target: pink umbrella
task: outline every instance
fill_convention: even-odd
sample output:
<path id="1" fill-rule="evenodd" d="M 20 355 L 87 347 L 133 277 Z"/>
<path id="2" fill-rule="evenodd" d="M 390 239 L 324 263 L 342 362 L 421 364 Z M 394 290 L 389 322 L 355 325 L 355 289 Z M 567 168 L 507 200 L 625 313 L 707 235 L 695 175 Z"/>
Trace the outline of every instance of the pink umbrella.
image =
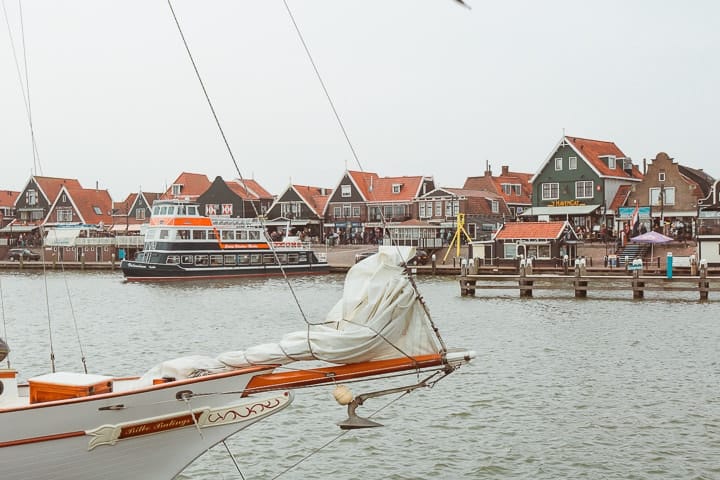
<path id="1" fill-rule="evenodd" d="M 654 255 L 654 244 L 658 244 L 667 243 L 673 240 L 672 238 L 664 235 L 658 232 L 653 231 L 649 231 L 649 232 L 636 236 L 630 239 L 631 242 L 640 243 L 646 243 L 651 244 L 651 257 L 655 256 Z"/>

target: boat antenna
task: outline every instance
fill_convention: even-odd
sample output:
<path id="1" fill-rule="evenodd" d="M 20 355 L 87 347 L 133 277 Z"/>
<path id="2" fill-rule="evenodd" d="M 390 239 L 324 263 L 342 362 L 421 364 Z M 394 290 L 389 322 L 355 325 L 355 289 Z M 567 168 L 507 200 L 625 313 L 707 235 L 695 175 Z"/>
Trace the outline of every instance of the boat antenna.
<path id="1" fill-rule="evenodd" d="M 336 120 L 356 163 L 361 172 L 365 172 L 358 156 L 336 107 L 327 89 L 317 66 L 307 45 L 291 10 L 286 0 L 282 0 L 284 5 L 313 69 L 334 114 Z M 439 330 L 434 323 L 427 306 L 422 296 L 412 275 L 408 275 L 409 281 L 415 293 L 417 299 L 422 307 L 431 326 L 440 344 L 443 354 L 447 351 L 446 345 L 440 334 Z M 391 230 L 387 229 L 387 219 L 382 208 L 377 207 L 384 230 L 389 232 L 391 242 L 399 251 L 399 244 L 392 234 Z M 376 198 L 374 191 L 371 190 L 369 196 Z M 404 260 L 404 265 L 407 270 L 408 265 Z"/>
<path id="2" fill-rule="evenodd" d="M 14 60 L 19 83 L 23 98 L 31 136 L 31 141 L 33 157 L 33 175 L 38 174 L 42 175 L 42 167 L 40 160 L 35 137 L 31 110 L 27 53 L 25 41 L 23 16 L 22 13 L 22 5 L 21 0 L 18 0 L 19 17 L 24 68 L 24 77 L 21 71 L 14 40 L 5 3 L 5 0 L 2 0 L 2 7 Z"/>

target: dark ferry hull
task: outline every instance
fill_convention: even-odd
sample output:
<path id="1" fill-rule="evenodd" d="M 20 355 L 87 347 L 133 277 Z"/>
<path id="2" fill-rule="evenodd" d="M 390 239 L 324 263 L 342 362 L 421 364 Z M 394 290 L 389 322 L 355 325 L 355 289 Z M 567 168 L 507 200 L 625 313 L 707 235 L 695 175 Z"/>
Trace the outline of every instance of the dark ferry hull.
<path id="1" fill-rule="evenodd" d="M 164 281 L 198 279 L 208 279 L 283 275 L 283 271 L 287 275 L 329 274 L 329 268 L 328 263 L 292 265 L 284 265 L 282 271 L 279 266 L 260 266 L 226 267 L 204 267 L 200 268 L 186 267 L 175 264 L 151 264 L 129 260 L 123 260 L 120 266 L 127 281 Z"/>

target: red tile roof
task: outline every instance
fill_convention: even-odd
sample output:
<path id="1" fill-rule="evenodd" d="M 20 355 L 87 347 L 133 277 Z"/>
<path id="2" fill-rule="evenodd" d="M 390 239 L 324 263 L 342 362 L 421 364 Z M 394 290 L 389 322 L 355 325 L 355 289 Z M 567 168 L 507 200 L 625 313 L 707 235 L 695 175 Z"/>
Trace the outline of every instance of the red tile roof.
<path id="1" fill-rule="evenodd" d="M 513 222 L 505 223 L 496 234 L 494 239 L 504 240 L 521 239 L 533 239 L 537 240 L 546 239 L 557 239 L 562 235 L 567 224 L 565 221 L 557 221 L 553 222 Z"/>
<path id="2" fill-rule="evenodd" d="M 46 195 L 47 199 L 50 204 L 54 202 L 63 186 L 68 188 L 81 189 L 82 187 L 77 179 L 63 178 L 50 177 L 34 176 L 33 178 L 35 182 L 44 193 Z"/>
<path id="3" fill-rule="evenodd" d="M 230 189 L 241 198 L 254 200 L 259 199 L 273 199 L 273 195 L 263 188 L 258 182 L 253 179 L 233 179 L 235 180 L 225 182 Z"/>
<path id="4" fill-rule="evenodd" d="M 173 194 L 172 185 L 182 185 L 180 193 L 177 198 L 187 198 L 193 201 L 210 187 L 211 183 L 207 176 L 202 174 L 182 172 L 167 190 L 161 196 L 162 199 L 169 199 L 176 198 Z"/>
<path id="5" fill-rule="evenodd" d="M 11 208 L 14 206 L 15 202 L 20 194 L 20 192 L 7 190 L 0 190 L 0 207 L 4 207 Z"/>
<path id="6" fill-rule="evenodd" d="M 626 156 L 613 142 L 587 139 L 567 136 L 565 138 L 572 147 L 583 157 L 603 176 L 607 176 L 625 178 L 642 179 L 643 177 L 637 166 L 633 165 L 631 172 L 626 172 L 620 163 L 615 170 L 609 168 L 606 162 L 600 157 L 608 155 L 612 155 L 618 158 L 626 158 Z"/>
<path id="7" fill-rule="evenodd" d="M 534 175 L 530 173 L 516 172 L 512 172 L 503 167 L 503 172 L 498 176 L 487 175 L 476 177 L 468 177 L 465 182 L 463 188 L 467 189 L 486 190 L 493 191 L 502 196 L 508 204 L 531 205 L 532 185 L 530 181 Z M 519 195 L 512 192 L 509 194 L 503 193 L 502 184 L 518 184 L 522 187 Z"/>
<path id="8" fill-rule="evenodd" d="M 113 203 L 108 190 L 87 189 L 77 188 L 67 188 L 66 191 L 81 218 L 81 221 L 86 224 L 95 225 L 102 223 L 109 225 L 113 223 L 110 213 Z"/>
<path id="9" fill-rule="evenodd" d="M 374 173 L 352 171 L 348 171 L 349 174 L 366 200 L 369 202 L 410 202 L 419 195 L 421 186 L 426 177 L 420 176 L 380 177 Z M 393 189 L 395 185 L 401 185 L 399 193 L 393 193 Z"/>
<path id="10" fill-rule="evenodd" d="M 610 204 L 609 209 L 611 211 L 618 212 L 618 208 L 625 206 L 628 197 L 632 190 L 632 185 L 621 185 L 615 195 Z"/>
<path id="11" fill-rule="evenodd" d="M 298 185 L 293 184 L 292 187 L 303 200 L 314 212 L 317 216 L 322 216 L 326 204 L 332 191 L 328 188 L 310 186 Z"/>

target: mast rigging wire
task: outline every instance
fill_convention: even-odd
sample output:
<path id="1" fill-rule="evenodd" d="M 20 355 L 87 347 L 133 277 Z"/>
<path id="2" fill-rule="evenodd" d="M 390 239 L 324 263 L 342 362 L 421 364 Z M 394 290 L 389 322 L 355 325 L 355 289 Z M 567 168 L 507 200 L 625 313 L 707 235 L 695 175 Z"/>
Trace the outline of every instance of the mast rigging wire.
<path id="1" fill-rule="evenodd" d="M 24 82 L 19 62 L 7 11 L 5 0 L 2 0 L 2 7 L 6 23 L 7 30 L 15 64 L 18 80 L 23 98 L 31 136 L 31 142 L 33 158 L 33 175 L 39 174 L 42 175 L 42 167 L 37 146 L 32 118 L 30 98 L 28 65 L 27 58 L 27 54 L 24 31 L 24 25 L 21 0 L 18 0 L 18 6 L 24 69 Z"/>

